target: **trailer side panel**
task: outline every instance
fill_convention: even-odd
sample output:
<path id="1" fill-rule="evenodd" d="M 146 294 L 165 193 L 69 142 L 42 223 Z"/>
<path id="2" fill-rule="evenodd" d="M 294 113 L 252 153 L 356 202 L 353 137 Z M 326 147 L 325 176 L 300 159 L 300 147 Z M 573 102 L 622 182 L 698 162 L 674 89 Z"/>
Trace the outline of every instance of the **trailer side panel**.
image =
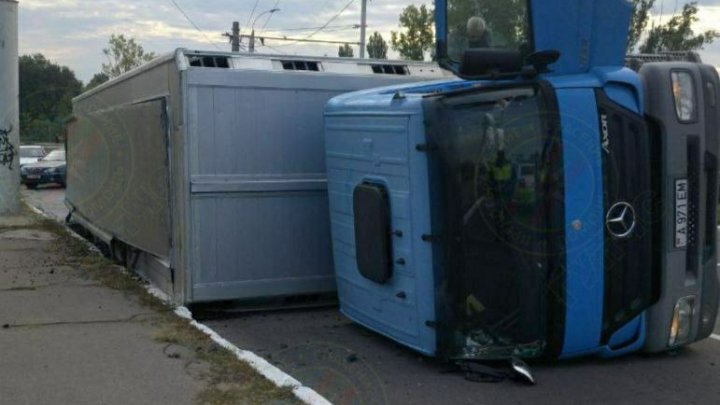
<path id="1" fill-rule="evenodd" d="M 170 240 L 168 203 L 168 180 L 166 103 L 165 98 L 134 104 L 128 104 L 109 109 L 81 113 L 77 115 L 76 127 L 68 140 L 68 157 L 69 165 L 67 198 L 80 215 L 91 220 L 94 225 L 111 233 L 112 237 L 129 245 L 163 258 L 169 258 Z"/>

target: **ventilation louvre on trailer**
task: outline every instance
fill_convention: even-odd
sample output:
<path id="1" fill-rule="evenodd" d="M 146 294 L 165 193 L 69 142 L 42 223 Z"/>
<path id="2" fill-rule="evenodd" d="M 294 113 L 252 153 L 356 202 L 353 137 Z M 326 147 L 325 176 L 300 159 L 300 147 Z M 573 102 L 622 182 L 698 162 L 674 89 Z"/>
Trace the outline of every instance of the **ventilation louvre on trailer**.
<path id="1" fill-rule="evenodd" d="M 320 71 L 320 63 L 313 61 L 307 61 L 297 60 L 295 61 L 282 61 L 283 69 L 286 70 L 311 71 Z"/>
<path id="2" fill-rule="evenodd" d="M 372 69 L 375 74 L 386 74 L 405 75 L 409 75 L 409 71 L 407 66 L 403 65 L 379 64 L 372 64 Z"/>
<path id="3" fill-rule="evenodd" d="M 206 56 L 200 55 L 198 56 L 194 56 L 189 58 L 189 62 L 190 66 L 197 67 L 223 68 L 226 69 L 230 68 L 230 66 L 228 58 L 224 56 Z"/>

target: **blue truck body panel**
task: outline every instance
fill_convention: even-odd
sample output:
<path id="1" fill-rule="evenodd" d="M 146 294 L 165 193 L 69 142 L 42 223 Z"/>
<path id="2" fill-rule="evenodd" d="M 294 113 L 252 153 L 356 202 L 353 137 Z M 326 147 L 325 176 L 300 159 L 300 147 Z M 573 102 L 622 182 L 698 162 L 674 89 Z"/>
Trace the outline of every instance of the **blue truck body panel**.
<path id="1" fill-rule="evenodd" d="M 632 7 L 628 1 L 618 0 L 579 0 L 575 1 L 559 0 L 529 0 L 534 46 L 535 51 L 550 50 L 558 50 L 562 57 L 554 64 L 550 66 L 553 75 L 563 75 L 585 73 L 598 66 L 623 66 L 626 51 L 627 31 L 632 13 Z M 436 16 L 436 30 L 439 49 L 443 49 L 442 44 L 446 42 L 445 34 L 447 24 L 445 11 L 448 0 L 435 0 Z"/>
<path id="2" fill-rule="evenodd" d="M 566 228 L 566 299 L 567 305 L 565 339 L 563 348 L 565 355 L 588 351 L 598 346 L 602 321 L 604 252 L 603 243 L 602 174 L 600 154 L 599 131 L 596 124 L 599 120 L 593 90 L 578 88 L 558 90 L 557 94 L 561 115 L 561 122 L 564 144 Z M 571 327 L 579 324 L 583 327 Z"/>
<path id="3" fill-rule="evenodd" d="M 364 92 L 362 105 L 354 104 L 355 96 L 342 96 L 330 102 L 326 111 L 326 141 L 329 199 L 332 220 L 334 257 L 342 312 L 355 321 L 428 355 L 433 355 L 436 346 L 434 330 L 426 326 L 424 322 L 434 319 L 433 295 L 434 289 L 431 249 L 427 246 L 413 243 L 429 228 L 430 215 L 426 157 L 416 153 L 414 147 L 424 139 L 421 97 L 395 99 L 391 91 Z M 384 285 L 377 284 L 361 276 L 357 269 L 355 254 L 352 196 L 354 187 L 365 180 L 388 186 L 390 197 L 393 229 L 408 236 L 394 240 L 394 262 L 402 258 L 404 264 L 395 263 L 391 282 Z M 397 297 L 402 293 L 404 298 Z"/>
<path id="4" fill-rule="evenodd" d="M 567 281 L 567 296 L 566 331 L 562 357 L 573 357 L 591 354 L 613 356 L 640 349 L 643 342 L 645 324 L 643 316 L 634 320 L 615 333 L 607 346 L 600 346 L 601 327 L 603 314 L 604 268 L 604 217 L 601 154 L 598 112 L 595 99 L 594 89 L 602 89 L 613 101 L 638 114 L 643 114 L 640 82 L 636 74 L 628 69 L 620 68 L 597 68 L 590 74 L 547 78 L 556 89 L 560 105 L 565 156 L 566 206 Z"/>
<path id="5" fill-rule="evenodd" d="M 427 154 L 416 151 L 416 146 L 425 142 L 423 96 L 485 85 L 489 83 L 449 80 L 413 86 L 406 85 L 356 92 L 334 98 L 327 104 L 325 126 L 330 209 L 332 218 L 333 245 L 341 310 L 346 316 L 363 325 L 427 355 L 435 355 L 437 351 L 435 293 L 437 289 L 433 264 L 432 244 L 420 242 L 422 235 L 431 233 L 431 194 Z M 635 112 L 642 112 L 639 82 L 632 71 L 606 68 L 588 74 L 545 77 L 557 92 L 563 134 L 566 201 L 566 279 L 567 308 L 563 349 L 560 357 L 567 358 L 588 355 L 613 356 L 640 349 L 643 343 L 645 323 L 642 315 L 618 330 L 605 346 L 600 343 L 603 314 L 604 251 L 603 246 L 604 217 L 599 120 L 594 91 L 601 88 L 616 102 Z M 386 185 L 389 189 L 393 231 L 401 231 L 406 237 L 393 239 L 393 277 L 383 286 L 368 280 L 359 273 L 355 259 L 352 188 L 365 181 Z"/>
<path id="6" fill-rule="evenodd" d="M 657 351 L 701 339 L 711 332 L 717 310 L 714 239 L 717 165 L 717 113 L 715 103 L 705 104 L 703 120 L 681 122 L 674 99 L 676 70 L 692 75 L 711 100 L 719 97 L 720 81 L 712 68 L 681 63 L 646 66 L 638 74 L 623 67 L 632 5 L 627 0 L 528 0 L 531 36 L 522 34 L 500 51 L 484 18 L 498 18 L 496 10 L 476 5 L 483 15 L 468 15 L 463 8 L 448 31 L 447 0 L 436 0 L 437 55 L 442 65 L 475 81 L 451 80 L 362 91 L 336 97 L 326 105 L 326 142 L 333 245 L 341 311 L 353 320 L 424 354 L 466 360 L 546 355 L 565 359 L 589 355 L 613 357 L 641 350 Z M 522 234 L 542 246 L 526 263 L 522 252 L 490 254 L 508 248 L 516 239 L 505 240 L 507 211 L 517 219 L 529 217 L 517 207 L 535 209 L 532 223 L 547 231 L 558 228 L 560 237 Z M 355 207 L 366 207 L 354 194 L 359 187 L 375 187 L 387 208 L 374 218 L 386 226 L 371 234 L 388 243 L 376 250 Z M 680 227 L 686 219 L 676 206 L 698 208 L 703 197 L 707 210 L 690 214 L 706 219 L 704 285 L 697 287 L 699 227 Z M 541 124 L 526 123 L 527 133 L 505 125 L 507 111 L 514 107 L 517 120 L 533 100 L 546 111 L 535 110 Z M 385 282 L 372 281 L 358 263 L 358 249 L 363 262 L 374 253 L 383 270 L 393 263 Z M 524 155 L 520 148 L 506 150 L 506 143 L 542 136 L 544 143 L 532 154 Z M 513 277 L 532 281 L 545 288 L 543 297 L 531 284 L 506 282 Z M 681 310 L 677 305 L 693 306 L 698 297 L 703 297 L 702 312 Z M 684 332 L 671 337 L 671 317 Z M 475 221 L 478 210 L 489 213 L 484 225 Z M 674 233 L 678 242 L 666 238 Z"/>

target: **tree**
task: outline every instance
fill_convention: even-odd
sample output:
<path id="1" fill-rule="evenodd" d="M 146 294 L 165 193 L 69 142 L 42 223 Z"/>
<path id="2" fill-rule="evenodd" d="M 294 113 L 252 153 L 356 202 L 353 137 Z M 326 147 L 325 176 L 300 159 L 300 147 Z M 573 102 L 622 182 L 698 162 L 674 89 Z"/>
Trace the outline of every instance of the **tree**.
<path id="1" fill-rule="evenodd" d="M 391 41 L 392 49 L 400 53 L 402 58 L 412 60 L 424 60 L 426 51 L 432 52 L 434 45 L 434 36 L 433 32 L 434 22 L 433 12 L 423 5 L 418 8 L 414 5 L 410 5 L 404 9 L 399 19 L 400 26 L 404 31 L 399 32 L 391 31 Z"/>
<path id="2" fill-rule="evenodd" d="M 155 53 L 146 53 L 142 46 L 136 43 L 133 38 L 127 38 L 122 34 L 118 35 L 112 34 L 110 39 L 108 48 L 103 49 L 103 54 L 108 58 L 108 64 L 102 63 L 102 73 L 111 78 L 116 77 L 151 60 L 155 57 Z"/>
<path id="3" fill-rule="evenodd" d="M 62 132 L 64 119 L 72 113 L 72 98 L 81 93 L 82 89 L 82 84 L 68 67 L 55 64 L 50 61 L 43 54 L 32 54 L 19 57 L 20 91 L 20 130 L 23 141 L 54 141 Z"/>
<path id="4" fill-rule="evenodd" d="M 697 16 L 698 11 L 697 2 L 692 2 L 684 5 L 681 15 L 675 15 L 665 24 L 652 27 L 648 33 L 647 38 L 644 43 L 640 48 L 640 53 L 656 53 L 664 51 L 691 51 L 701 49 L 706 45 L 712 43 L 715 39 L 720 38 L 720 33 L 712 29 L 696 35 L 691 26 L 699 20 Z"/>
<path id="5" fill-rule="evenodd" d="M 106 82 L 110 79 L 106 74 L 102 73 L 96 73 L 92 78 L 87 84 L 84 89 L 83 91 L 88 91 Z"/>
<path id="6" fill-rule="evenodd" d="M 350 58 L 354 57 L 354 52 L 352 47 L 348 44 L 344 44 L 339 47 L 338 56 L 341 57 L 345 57 Z"/>
<path id="7" fill-rule="evenodd" d="M 647 27 L 650 17 L 650 12 L 654 6 L 655 0 L 632 0 L 633 12 L 627 43 L 627 50 L 630 54 L 633 52 L 640 40 Z"/>
<path id="8" fill-rule="evenodd" d="M 370 37 L 367 44 L 367 51 L 370 58 L 377 59 L 387 59 L 387 55 L 388 45 L 379 32 L 374 32 Z"/>

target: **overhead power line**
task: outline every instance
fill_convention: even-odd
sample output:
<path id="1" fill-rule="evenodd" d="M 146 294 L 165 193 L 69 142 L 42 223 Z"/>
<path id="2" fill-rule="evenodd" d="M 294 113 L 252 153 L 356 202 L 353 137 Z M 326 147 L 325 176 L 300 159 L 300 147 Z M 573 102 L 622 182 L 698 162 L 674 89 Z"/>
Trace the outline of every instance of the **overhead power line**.
<path id="1" fill-rule="evenodd" d="M 222 49 L 210 39 L 200 27 L 196 24 L 194 22 L 187 14 L 178 4 L 175 0 L 170 0 L 171 2 L 180 12 L 191 25 L 204 36 L 207 41 L 217 49 L 222 51 Z"/>
<path id="2" fill-rule="evenodd" d="M 253 17 L 258 5 L 259 1 L 260 0 L 256 0 L 249 17 L 244 30 L 242 31 L 247 31 L 247 30 L 249 27 Z"/>
<path id="3" fill-rule="evenodd" d="M 263 25 L 260 30 L 260 32 L 264 31 L 269 22 L 272 18 L 272 16 L 276 13 L 270 13 L 270 14 Z M 281 0 L 277 0 L 272 8 L 273 9 L 278 9 L 278 8 L 280 1 Z"/>
<path id="4" fill-rule="evenodd" d="M 292 28 L 272 27 L 268 30 L 275 31 L 312 31 L 321 28 L 319 25 L 314 27 L 302 27 Z M 352 25 L 333 25 L 325 27 L 323 31 L 328 32 L 332 30 L 352 29 L 356 29 L 360 27 L 357 23 Z"/>
<path id="5" fill-rule="evenodd" d="M 297 40 L 294 42 L 287 44 L 279 45 L 279 47 L 291 46 L 296 44 L 300 42 L 307 42 L 304 40 L 308 40 L 318 33 L 324 30 L 334 21 L 355 2 L 355 0 L 351 0 L 334 15 L 323 25 L 314 31 L 310 34 L 301 39 Z"/>
<path id="6" fill-rule="evenodd" d="M 303 42 L 312 43 L 338 44 L 343 44 L 360 45 L 360 43 L 351 41 L 330 40 L 299 38 L 278 37 L 272 36 L 257 36 L 256 34 L 255 38 L 260 41 L 264 46 L 264 40 L 294 41 L 293 43 Z M 241 35 L 241 39 L 244 38 L 250 38 L 250 35 Z M 283 46 L 280 45 L 276 47 Z"/>
<path id="7" fill-rule="evenodd" d="M 262 44 L 261 46 L 263 46 L 275 51 L 281 54 L 285 54 L 287 53 L 281 50 L 266 44 Z"/>
<path id="8" fill-rule="evenodd" d="M 351 0 L 341 9 L 331 18 L 322 26 L 312 33 L 307 36 L 306 39 L 308 39 L 326 28 L 336 19 L 346 10 L 353 4 L 355 0 Z"/>

